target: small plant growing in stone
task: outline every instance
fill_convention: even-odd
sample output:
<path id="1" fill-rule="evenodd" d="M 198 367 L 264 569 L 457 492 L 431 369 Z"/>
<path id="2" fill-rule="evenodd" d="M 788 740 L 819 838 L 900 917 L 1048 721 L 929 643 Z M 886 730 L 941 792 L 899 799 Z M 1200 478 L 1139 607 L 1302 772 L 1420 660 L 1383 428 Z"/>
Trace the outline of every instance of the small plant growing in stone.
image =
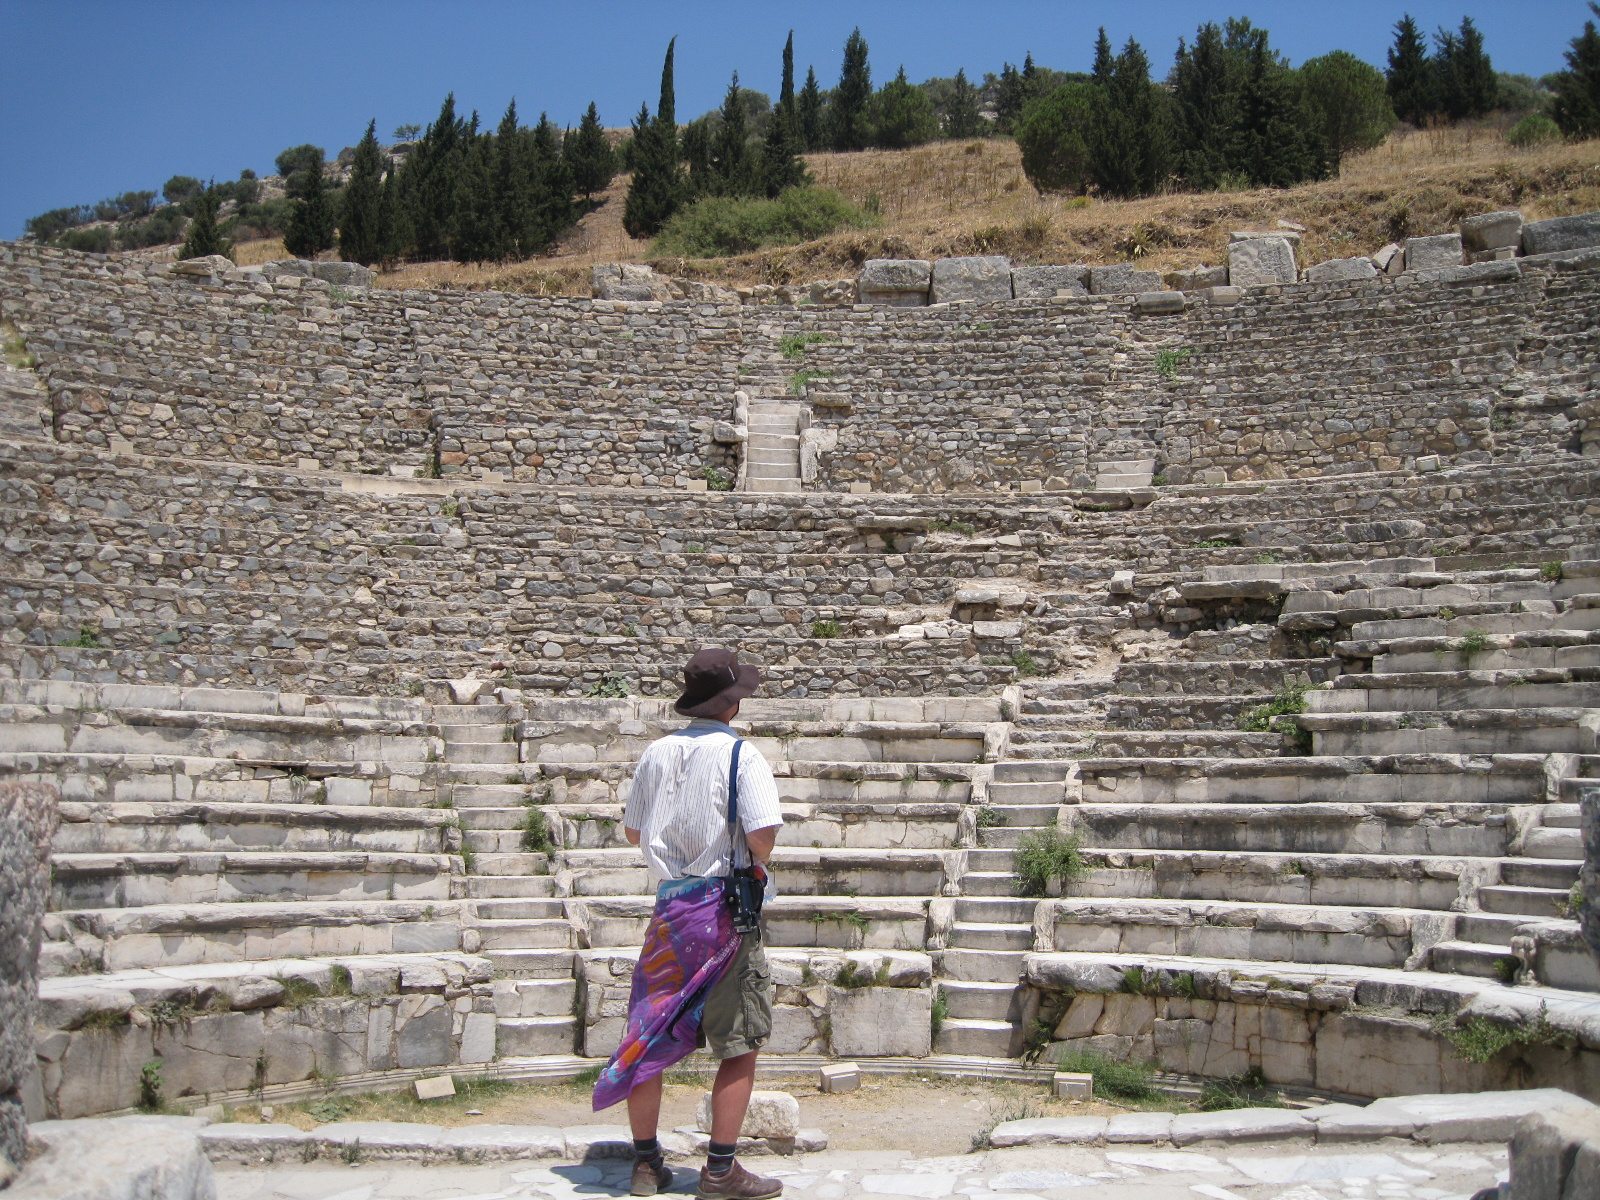
<path id="1" fill-rule="evenodd" d="M 1517 974 L 1521 967 L 1521 962 L 1515 955 L 1499 955 L 1494 962 L 1494 971 L 1496 976 L 1504 985 L 1511 986 L 1515 984 Z"/>
<path id="2" fill-rule="evenodd" d="M 1164 486 L 1168 485 L 1170 481 L 1167 475 L 1163 472 L 1157 472 L 1152 477 L 1151 482 L 1152 486 Z"/>
<path id="3" fill-rule="evenodd" d="M 784 358 L 795 359 L 803 357 L 808 346 L 832 341 L 831 336 L 823 333 L 805 333 L 788 335 L 780 339 L 779 348 Z"/>
<path id="4" fill-rule="evenodd" d="M 352 994 L 352 978 L 349 969 L 343 965 L 335 963 L 330 967 L 330 981 L 328 995 L 333 996 L 348 996 Z"/>
<path id="5" fill-rule="evenodd" d="M 81 627 L 76 638 L 67 644 L 76 648 L 95 649 L 102 648 L 102 644 L 99 638 L 99 632 L 91 627 Z"/>
<path id="6" fill-rule="evenodd" d="M 1065 834 L 1055 827 L 1046 827 L 1026 834 L 1021 838 L 1014 855 L 1018 894 L 1024 897 L 1040 897 L 1046 895 L 1053 879 L 1068 884 L 1082 877 L 1088 869 L 1082 854 L 1080 840 L 1076 835 Z"/>
<path id="7" fill-rule="evenodd" d="M 160 1060 L 154 1060 L 143 1065 L 140 1071 L 138 1108 L 147 1112 L 160 1112 L 164 1108 L 162 1066 Z"/>
<path id="8" fill-rule="evenodd" d="M 551 854 L 555 852 L 555 847 L 544 812 L 534 804 L 529 804 L 521 825 L 521 843 L 523 850 L 533 853 Z"/>
<path id="9" fill-rule="evenodd" d="M 1030 652 L 1023 650 L 1012 654 L 1009 661 L 1020 677 L 1036 677 L 1043 673 L 1041 668 Z"/>
<path id="10" fill-rule="evenodd" d="M 830 619 L 819 619 L 812 622 L 812 637 L 820 639 L 834 639 L 841 637 L 841 628 L 837 620 Z"/>
<path id="11" fill-rule="evenodd" d="M 950 520 L 939 518 L 931 522 L 929 527 L 932 532 L 950 532 L 966 536 L 970 536 L 976 533 L 976 527 L 970 523 Z"/>
<path id="12" fill-rule="evenodd" d="M 1541 576 L 1544 580 L 1554 582 L 1563 578 L 1563 561 L 1550 561 L 1542 564 L 1540 568 Z"/>
<path id="13" fill-rule="evenodd" d="M 1456 615 L 1454 609 L 1448 606 L 1442 606 L 1437 610 L 1437 614 L 1438 619 L 1448 622 L 1454 619 Z"/>
<path id="14" fill-rule="evenodd" d="M 977 809 L 975 816 L 976 827 L 981 830 L 1006 825 L 1006 816 L 995 808 L 986 804 Z"/>
<path id="15" fill-rule="evenodd" d="M 455 497 L 447 497 L 440 503 L 440 516 L 447 518 L 454 518 L 458 515 L 459 509 L 459 500 Z"/>
<path id="16" fill-rule="evenodd" d="M 1276 551 L 1264 551 L 1256 556 L 1255 562 L 1259 565 L 1268 565 L 1280 563 L 1284 561 L 1282 554 Z"/>
<path id="17" fill-rule="evenodd" d="M 1164 349 L 1157 351 L 1155 358 L 1155 370 L 1161 377 L 1170 381 L 1177 379 L 1181 364 L 1195 352 L 1189 346 L 1175 349 Z"/>
<path id="18" fill-rule="evenodd" d="M 1484 630 L 1469 630 L 1462 636 L 1460 649 L 1463 654 L 1470 656 L 1481 653 L 1489 649 L 1491 645 L 1489 636 Z"/>
<path id="19" fill-rule="evenodd" d="M 1568 894 L 1561 902 L 1562 916 L 1568 919 L 1576 919 L 1580 913 L 1584 900 L 1584 891 L 1582 881 L 1573 882 Z"/>
<path id="20" fill-rule="evenodd" d="M 1290 716 L 1304 712 L 1306 707 L 1305 697 L 1310 688 L 1307 682 L 1288 682 L 1281 685 L 1272 701 L 1249 708 L 1240 716 L 1238 726 L 1243 732 L 1269 732 L 1277 727 L 1277 717 Z"/>
<path id="21" fill-rule="evenodd" d="M 930 1022 L 932 1038 L 936 1040 L 948 1015 L 948 999 L 943 989 L 939 988 L 935 992 L 931 1007 Z"/>
<path id="22" fill-rule="evenodd" d="M 277 980 L 284 988 L 283 1003 L 288 1006 L 299 1007 L 319 997 L 320 991 L 312 981 L 300 976 L 284 976 Z"/>
<path id="23" fill-rule="evenodd" d="M 684 549 L 685 555 L 700 555 L 705 553 L 705 546 L 695 543 L 687 543 Z"/>
<path id="24" fill-rule="evenodd" d="M 707 464 L 702 468 L 702 477 L 706 480 L 708 489 L 712 491 L 732 491 L 733 483 L 719 469 L 714 466 Z"/>
<path id="25" fill-rule="evenodd" d="M 1234 1076 L 1220 1080 L 1208 1080 L 1203 1083 L 1200 1097 L 1197 1103 L 1198 1110 L 1207 1112 L 1261 1107 L 1276 1108 L 1285 1107 L 1277 1093 L 1267 1091 L 1268 1083 L 1259 1067 L 1253 1067 Z"/>
<path id="26" fill-rule="evenodd" d="M 1516 418 L 1512 414 L 1504 412 L 1497 412 L 1491 419 L 1491 429 L 1497 432 L 1511 431 L 1516 426 Z"/>
<path id="27" fill-rule="evenodd" d="M 1101 1052 L 1084 1049 L 1065 1049 L 1056 1063 L 1059 1071 L 1088 1073 L 1093 1076 L 1095 1094 L 1127 1101 L 1155 1100 L 1161 1093 L 1150 1082 L 1156 1066 L 1151 1062 L 1134 1060 L 1118 1061 Z"/>
<path id="28" fill-rule="evenodd" d="M 625 698 L 631 694 L 627 679 L 619 674 L 611 673 L 591 685 L 584 694 L 589 698 Z"/>
<path id="29" fill-rule="evenodd" d="M 1503 1051 L 1514 1046 L 1537 1044 L 1560 1044 L 1560 1036 L 1549 1024 L 1542 1004 L 1535 1021 L 1516 1024 L 1504 1023 L 1474 1014 L 1456 1022 L 1445 1016 L 1435 1024 L 1435 1029 L 1449 1040 L 1457 1055 L 1466 1061 L 1477 1064 L 1488 1063 Z"/>
<path id="30" fill-rule="evenodd" d="M 1224 538 L 1212 538 L 1208 539 L 1201 539 L 1192 543 L 1193 548 L 1213 548 L 1217 549 L 1224 548 L 1233 548 L 1236 543 Z"/>
<path id="31" fill-rule="evenodd" d="M 790 393 L 797 397 L 803 397 L 812 382 L 831 378 L 826 372 L 817 371 L 806 369 L 802 369 L 792 374 L 787 381 Z"/>

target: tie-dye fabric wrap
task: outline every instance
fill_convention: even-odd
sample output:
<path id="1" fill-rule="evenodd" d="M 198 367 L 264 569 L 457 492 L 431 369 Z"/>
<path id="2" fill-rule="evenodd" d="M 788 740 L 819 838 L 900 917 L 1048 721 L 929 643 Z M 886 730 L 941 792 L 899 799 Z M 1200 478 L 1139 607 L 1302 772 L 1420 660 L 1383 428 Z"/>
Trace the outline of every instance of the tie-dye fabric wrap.
<path id="1" fill-rule="evenodd" d="M 593 1105 L 596 1112 L 624 1100 L 636 1086 L 658 1075 L 696 1049 L 705 1000 L 712 986 L 720 979 L 735 956 L 741 940 L 732 927 L 721 878 L 690 877 L 662 882 L 658 887 L 656 905 L 633 977 L 627 1021 L 622 1041 L 596 1082 Z"/>

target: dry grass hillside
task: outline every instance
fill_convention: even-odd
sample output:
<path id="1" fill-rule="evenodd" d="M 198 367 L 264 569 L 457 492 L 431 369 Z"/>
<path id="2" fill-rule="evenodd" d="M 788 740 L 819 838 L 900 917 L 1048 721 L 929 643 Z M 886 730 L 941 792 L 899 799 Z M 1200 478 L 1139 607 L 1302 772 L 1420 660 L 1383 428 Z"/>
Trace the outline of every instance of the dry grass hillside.
<path id="1" fill-rule="evenodd" d="M 1018 263 L 1143 261 L 1160 270 L 1225 261 L 1228 231 L 1288 220 L 1304 226 L 1301 263 L 1371 252 L 1396 238 L 1449 231 L 1463 215 L 1516 206 L 1532 219 L 1600 209 L 1600 141 L 1518 150 L 1505 143 L 1498 123 L 1436 130 L 1398 132 L 1377 149 L 1345 162 L 1340 178 L 1285 190 L 1170 194 L 1132 202 L 1037 195 L 1022 173 L 1016 144 L 1003 139 L 931 145 L 912 150 L 810 155 L 807 162 L 816 181 L 864 204 L 875 198 L 883 220 L 877 229 L 845 232 L 804 244 L 725 259 L 654 259 L 658 268 L 674 274 L 736 283 L 792 283 L 850 275 L 865 258 L 1003 253 Z M 649 242 L 629 238 L 620 226 L 626 179 L 621 178 L 550 256 L 513 265 L 415 264 L 381 277 L 380 286 L 488 288 L 562 295 L 588 295 L 588 266 L 603 261 L 649 261 Z M 241 263 L 282 254 L 278 242 L 242 247 Z"/>

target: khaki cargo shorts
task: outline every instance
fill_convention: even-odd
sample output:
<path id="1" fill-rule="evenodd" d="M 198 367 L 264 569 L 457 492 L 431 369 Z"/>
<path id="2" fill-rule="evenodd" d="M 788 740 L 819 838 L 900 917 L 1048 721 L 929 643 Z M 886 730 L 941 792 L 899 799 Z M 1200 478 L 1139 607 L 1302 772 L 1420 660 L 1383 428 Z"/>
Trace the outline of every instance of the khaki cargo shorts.
<path id="1" fill-rule="evenodd" d="M 744 935 L 732 962 L 708 994 L 702 1016 L 700 1042 L 719 1061 L 736 1057 L 759 1050 L 770 1037 L 772 1022 L 773 986 L 759 931 Z"/>

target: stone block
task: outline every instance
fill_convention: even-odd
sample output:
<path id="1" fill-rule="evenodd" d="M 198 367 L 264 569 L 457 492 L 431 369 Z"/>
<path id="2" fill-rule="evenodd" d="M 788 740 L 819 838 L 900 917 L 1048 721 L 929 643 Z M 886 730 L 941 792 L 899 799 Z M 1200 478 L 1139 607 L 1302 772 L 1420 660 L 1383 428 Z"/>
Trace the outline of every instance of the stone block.
<path id="1" fill-rule="evenodd" d="M 633 1156 L 632 1134 L 626 1125 L 587 1125 L 569 1127 L 563 1130 L 565 1150 L 565 1157 L 580 1160 L 631 1160 Z"/>
<path id="2" fill-rule="evenodd" d="M 1303 230 L 1280 222 L 1278 227 L 1272 230 L 1241 230 L 1231 231 L 1229 236 L 1230 244 L 1261 239 L 1281 239 L 1287 241 L 1297 252 L 1299 247 Z"/>
<path id="3" fill-rule="evenodd" d="M 1524 222 L 1520 211 L 1509 210 L 1476 215 L 1465 218 L 1458 225 L 1464 249 L 1470 253 L 1489 252 L 1509 248 L 1514 249 L 1520 245 Z"/>
<path id="4" fill-rule="evenodd" d="M 438 1146 L 445 1132 L 443 1127 L 424 1123 L 373 1121 L 333 1122 L 319 1127 L 311 1134 L 311 1140 L 321 1158 L 337 1158 L 359 1144 L 359 1153 L 362 1158 L 378 1160 L 399 1159 L 430 1161 L 440 1157 Z"/>
<path id="5" fill-rule="evenodd" d="M 1106 1143 L 1159 1143 L 1169 1141 L 1174 1114 L 1163 1112 L 1125 1112 L 1113 1116 L 1110 1120 L 1104 1139 Z"/>
<path id="6" fill-rule="evenodd" d="M 1227 266 L 1199 266 L 1192 268 L 1168 272 L 1162 278 L 1167 287 L 1181 291 L 1196 291 L 1229 284 L 1228 271 Z"/>
<path id="7" fill-rule="evenodd" d="M 1140 314 L 1149 315 L 1170 314 L 1183 312 L 1187 305 L 1187 301 L 1182 291 L 1152 291 L 1139 294 L 1134 301 L 1134 310 Z"/>
<path id="8" fill-rule="evenodd" d="M 1316 1126 L 1298 1113 L 1281 1109 L 1240 1109 L 1217 1112 L 1180 1114 L 1173 1118 L 1171 1137 L 1174 1144 L 1181 1146 L 1204 1140 L 1243 1141 L 1257 1141 L 1312 1137 Z"/>
<path id="9" fill-rule="evenodd" d="M 879 1057 L 884 1056 L 926 1057 L 931 1051 L 932 992 L 925 989 L 871 987 L 848 989 L 829 987 L 827 1006 L 831 1028 L 830 1049 L 835 1056 Z"/>
<path id="10" fill-rule="evenodd" d="M 1093 1033 L 1104 1009 L 1106 997 L 1095 993 L 1083 993 L 1074 997 L 1068 1008 L 1058 1023 L 1054 1033 L 1055 1038 L 1064 1040 L 1086 1037 Z M 1130 588 L 1132 571 L 1129 580 Z"/>
<path id="11" fill-rule="evenodd" d="M 1286 237 L 1270 235 L 1249 237 L 1229 244 L 1229 278 L 1231 286 L 1247 288 L 1297 282 L 1298 278 L 1294 247 Z"/>
<path id="12" fill-rule="evenodd" d="M 1505 1200 L 1574 1200 L 1600 1196 L 1600 1108 L 1591 1104 L 1529 1114 L 1520 1120 L 1510 1140 L 1510 1181 L 1504 1190 Z"/>
<path id="13" fill-rule="evenodd" d="M 1600 958 L 1600 787 L 1591 786 L 1580 789 L 1580 813 L 1584 858 L 1580 879 L 1583 896 L 1579 917 L 1584 938 L 1593 953 Z"/>
<path id="14" fill-rule="evenodd" d="M 563 1130 L 554 1127 L 513 1125 L 472 1125 L 446 1129 L 438 1143 L 447 1161 L 471 1163 L 553 1158 L 562 1158 L 566 1152 L 566 1142 Z"/>
<path id="15" fill-rule="evenodd" d="M 22 1164 L 26 1150 L 26 1133 L 18 1091 L 36 1065 L 34 1030 L 42 924 L 49 896 L 51 843 L 58 821 L 58 798 L 55 786 L 38 782 L 0 782 L 0 947 L 4 947 L 5 966 L 0 971 L 0 1163 Z"/>
<path id="16" fill-rule="evenodd" d="M 1379 272 L 1371 259 L 1366 257 L 1354 257 L 1327 261 L 1308 268 L 1305 274 L 1306 281 L 1320 283 L 1370 279 L 1377 277 Z"/>
<path id="17" fill-rule="evenodd" d="M 1452 233 L 1409 238 L 1405 242 L 1405 270 L 1409 272 L 1431 271 L 1463 266 L 1464 262 L 1461 234 Z"/>
<path id="18" fill-rule="evenodd" d="M 199 1131 L 199 1137 L 207 1158 L 214 1164 L 258 1165 L 276 1162 L 300 1162 L 310 1135 L 294 1126 L 271 1123 L 261 1124 L 220 1123 L 210 1125 Z"/>
<path id="19" fill-rule="evenodd" d="M 1101 1141 L 1109 1123 L 1107 1117 L 1034 1118 L 1003 1122 L 995 1126 L 989 1137 L 990 1145 L 997 1148 L 1049 1144 L 1095 1144 Z"/>
<path id="20" fill-rule="evenodd" d="M 1600 246 L 1600 211 L 1529 223 L 1523 226 L 1521 236 L 1522 253 L 1527 255 L 1560 252 Z"/>
<path id="21" fill-rule="evenodd" d="M 1093 1075 L 1085 1072 L 1071 1072 L 1057 1071 L 1053 1077 L 1053 1091 L 1056 1098 L 1083 1101 L 1093 1100 Z"/>
<path id="22" fill-rule="evenodd" d="M 308 279 L 313 277 L 313 262 L 302 259 L 274 260 L 263 264 L 260 269 L 262 275 L 269 280 L 275 280 L 281 277 Z"/>
<path id="23" fill-rule="evenodd" d="M 43 1150 L 33 1157 L 5 1193 L 7 1200 L 216 1200 L 216 1182 L 197 1129 L 173 1119 L 131 1117 L 127 1118 L 41 1122 L 30 1131 Z"/>
<path id="24" fill-rule="evenodd" d="M 1082 265 L 1044 265 L 1013 268 L 1011 272 L 1012 293 L 1017 298 L 1048 298 L 1064 295 L 1087 295 L 1089 291 L 1089 267 Z"/>
<path id="25" fill-rule="evenodd" d="M 358 263 L 342 261 L 338 262 L 319 262 L 312 264 L 312 276 L 333 285 L 349 288 L 371 288 L 374 277 L 372 270 Z"/>
<path id="26" fill-rule="evenodd" d="M 856 1090 L 860 1085 L 861 1076 L 858 1065 L 854 1063 L 825 1064 L 820 1070 L 819 1091 L 830 1094 Z"/>
<path id="27" fill-rule="evenodd" d="M 1244 288 L 1230 285 L 1228 286 L 1218 286 L 1206 289 L 1203 293 L 1208 303 L 1215 306 L 1231 306 L 1236 304 L 1242 299 Z"/>
<path id="28" fill-rule="evenodd" d="M 1108 264 L 1089 268 L 1091 293 L 1097 295 L 1120 294 L 1132 294 L 1159 291 L 1162 287 L 1161 275 L 1156 271 L 1140 269 L 1129 263 Z"/>
<path id="29" fill-rule="evenodd" d="M 1497 1091 L 1393 1096 L 1375 1101 L 1366 1110 L 1375 1114 L 1393 1114 L 1414 1122 L 1413 1137 L 1418 1141 L 1429 1143 L 1506 1141 L 1515 1133 L 1519 1122 L 1531 1114 L 1564 1111 L 1586 1113 L 1595 1107 L 1588 1102 L 1558 1088 L 1538 1088 L 1515 1091 Z"/>
<path id="30" fill-rule="evenodd" d="M 767 1138 L 795 1138 L 799 1131 L 799 1106 L 796 1098 L 787 1092 L 755 1090 L 752 1094 L 740 1132 L 741 1136 Z M 712 1116 L 711 1093 L 706 1091 L 698 1104 L 696 1117 L 698 1129 L 710 1133 Z"/>
<path id="31" fill-rule="evenodd" d="M 1002 256 L 948 257 L 934 261 L 931 272 L 930 301 L 935 304 L 962 301 L 989 301 L 1008 300 L 1012 298 L 1010 262 Z"/>
<path id="32" fill-rule="evenodd" d="M 869 259 L 863 265 L 857 279 L 857 290 L 860 303 L 896 306 L 919 306 L 928 304 L 933 265 L 929 260 L 905 259 Z"/>
<path id="33" fill-rule="evenodd" d="M 453 1077 L 446 1075 L 437 1077 L 421 1078 L 414 1081 L 415 1094 L 419 1100 L 439 1099 L 457 1095 Z"/>

